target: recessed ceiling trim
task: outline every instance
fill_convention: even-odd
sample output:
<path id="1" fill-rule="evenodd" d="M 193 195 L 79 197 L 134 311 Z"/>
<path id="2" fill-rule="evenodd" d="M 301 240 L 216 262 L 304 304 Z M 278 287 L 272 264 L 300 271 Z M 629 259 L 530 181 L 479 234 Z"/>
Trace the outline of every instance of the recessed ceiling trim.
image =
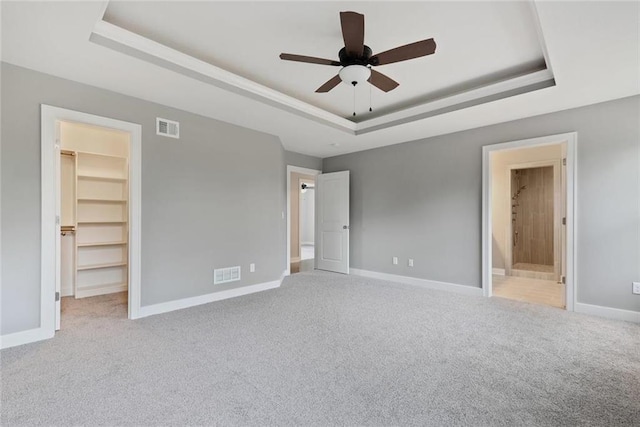
<path id="1" fill-rule="evenodd" d="M 200 60 L 103 20 L 99 20 L 94 27 L 89 41 L 144 60 L 227 90 L 252 98 L 306 117 L 354 134 L 356 129 L 356 123 L 294 98 Z"/>
<path id="2" fill-rule="evenodd" d="M 424 104 L 388 114 L 384 116 L 360 122 L 355 134 L 361 134 L 437 115 L 512 96 L 556 85 L 551 70 L 545 69 L 468 90 L 460 92 L 431 101 Z"/>
<path id="3" fill-rule="evenodd" d="M 553 74 L 553 70 L 552 65 L 550 60 L 547 46 L 541 24 L 541 22 L 537 6 L 535 0 L 531 0 L 529 3 L 530 8 L 532 12 L 534 19 L 533 19 L 537 34 L 540 47 L 545 61 L 545 65 L 549 72 Z"/>
<path id="4" fill-rule="evenodd" d="M 410 107 L 360 122 L 354 122 L 225 70 L 135 33 L 100 19 L 96 24 L 90 37 L 90 41 L 119 52 L 154 64 L 192 78 L 250 98 L 353 135 L 361 135 L 485 103 L 537 90 L 555 85 L 554 75 L 549 68 L 534 71 L 518 76 L 428 101 L 416 106 Z"/>
<path id="5" fill-rule="evenodd" d="M 522 87 L 518 87 L 502 92 L 495 94 L 491 94 L 478 98 L 474 98 L 467 101 L 418 114 L 412 117 L 402 118 L 376 126 L 371 126 L 365 129 L 356 131 L 356 135 L 360 135 L 378 130 L 400 125 L 411 122 L 420 120 L 455 111 L 460 110 L 487 103 L 518 95 L 543 89 L 555 86 L 555 80 L 552 79 Z"/>

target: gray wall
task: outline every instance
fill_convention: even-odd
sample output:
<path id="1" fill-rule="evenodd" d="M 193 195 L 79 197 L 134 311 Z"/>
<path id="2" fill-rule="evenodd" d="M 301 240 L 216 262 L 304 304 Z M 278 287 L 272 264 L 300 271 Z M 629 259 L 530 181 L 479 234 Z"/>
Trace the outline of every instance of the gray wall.
<path id="1" fill-rule="evenodd" d="M 574 131 L 578 132 L 577 221 L 578 226 L 577 263 L 577 297 L 579 302 L 630 310 L 640 311 L 640 296 L 631 295 L 631 282 L 640 280 L 640 97 L 636 96 L 619 100 L 427 139 L 324 159 L 323 172 L 351 170 L 351 267 L 441 281 L 476 287 L 481 287 L 481 266 L 482 146 L 490 144 Z M 408 257 L 415 258 L 415 268 L 406 267 Z M 399 266 L 392 266 L 391 256 L 400 256 Z"/>
<path id="2" fill-rule="evenodd" d="M 311 169 L 318 170 L 322 170 L 322 159 L 315 157 L 294 152 L 289 151 L 285 151 L 285 161 L 286 165 L 296 166 Z"/>
<path id="3" fill-rule="evenodd" d="M 284 182 L 286 178 L 284 152 L 278 138 L 211 119 L 2 63 L 1 191 L 2 273 L 2 334 L 39 327 L 40 271 L 40 103 L 47 104 L 142 124 L 142 306 L 210 293 L 219 290 L 280 279 L 285 263 L 285 222 L 281 217 L 285 200 Z M 213 267 L 242 265 L 242 281 L 225 286 L 213 287 Z M 176 140 L 155 135 L 155 120 L 157 116 L 180 121 L 182 138 Z M 248 273 L 250 262 L 256 262 L 256 273 Z"/>

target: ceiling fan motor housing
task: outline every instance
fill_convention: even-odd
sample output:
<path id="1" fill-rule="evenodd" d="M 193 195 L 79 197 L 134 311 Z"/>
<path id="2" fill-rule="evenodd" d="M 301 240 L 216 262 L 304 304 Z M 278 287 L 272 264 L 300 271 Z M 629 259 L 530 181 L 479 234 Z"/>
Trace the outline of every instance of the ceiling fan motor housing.
<path id="1" fill-rule="evenodd" d="M 363 54 L 361 57 L 348 56 L 345 48 L 340 49 L 338 55 L 340 63 L 343 67 L 351 65 L 365 65 L 363 66 L 372 65 L 376 64 L 371 64 L 369 60 L 373 53 L 370 47 L 364 45 Z"/>

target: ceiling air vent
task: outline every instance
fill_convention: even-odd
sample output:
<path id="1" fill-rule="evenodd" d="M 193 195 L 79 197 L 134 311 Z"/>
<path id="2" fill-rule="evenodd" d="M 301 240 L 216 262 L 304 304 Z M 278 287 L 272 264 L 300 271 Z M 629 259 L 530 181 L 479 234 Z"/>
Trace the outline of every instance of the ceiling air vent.
<path id="1" fill-rule="evenodd" d="M 165 119 L 161 118 L 156 118 L 156 129 L 157 135 L 159 135 L 179 139 L 179 124 L 178 122 Z"/>

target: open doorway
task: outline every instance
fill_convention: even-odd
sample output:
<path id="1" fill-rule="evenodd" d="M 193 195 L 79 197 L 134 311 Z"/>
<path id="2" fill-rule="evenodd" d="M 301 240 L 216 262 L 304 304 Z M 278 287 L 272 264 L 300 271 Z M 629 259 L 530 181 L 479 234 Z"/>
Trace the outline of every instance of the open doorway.
<path id="1" fill-rule="evenodd" d="M 485 147 L 483 196 L 484 200 L 484 245 L 483 254 L 484 270 L 483 285 L 486 296 L 495 296 L 572 310 L 574 298 L 573 281 L 573 202 L 575 134 L 568 134 Z"/>
<path id="2" fill-rule="evenodd" d="M 287 269 L 290 274 L 313 270 L 315 265 L 315 195 L 316 177 L 321 171 L 293 166 L 287 166 L 287 185 L 288 189 L 287 198 L 288 211 L 287 216 Z"/>
<path id="3" fill-rule="evenodd" d="M 292 172 L 291 179 L 293 186 L 291 193 L 291 203 L 290 216 L 291 220 L 290 229 L 291 242 L 290 263 L 290 271 L 292 274 L 306 271 L 311 271 L 314 269 L 315 247 L 315 176 L 296 172 Z"/>
<path id="4" fill-rule="evenodd" d="M 39 330 L 43 339 L 51 338 L 61 326 L 62 299 L 66 297 L 68 301 L 85 302 L 87 306 L 79 310 L 95 316 L 111 311 L 114 303 L 120 308 L 119 317 L 140 318 L 141 286 L 141 233 L 141 125 L 47 105 L 41 105 L 41 230 L 42 242 L 41 265 L 41 325 Z M 100 307 L 92 306 L 99 299 L 104 300 Z"/>
<path id="5" fill-rule="evenodd" d="M 310 271 L 314 269 L 315 247 L 315 180 L 304 177 L 299 180 L 300 188 L 298 226 L 299 265 L 297 271 Z M 297 269 L 292 265 L 292 273 Z"/>
<path id="6" fill-rule="evenodd" d="M 72 325 L 75 318 L 89 314 L 127 318 L 128 294 L 129 203 L 129 168 L 131 137 L 130 133 L 118 130 L 68 121 L 58 121 L 60 152 L 60 177 L 59 181 L 61 234 L 60 243 L 60 295 L 61 299 L 60 316 L 63 324 Z"/>

